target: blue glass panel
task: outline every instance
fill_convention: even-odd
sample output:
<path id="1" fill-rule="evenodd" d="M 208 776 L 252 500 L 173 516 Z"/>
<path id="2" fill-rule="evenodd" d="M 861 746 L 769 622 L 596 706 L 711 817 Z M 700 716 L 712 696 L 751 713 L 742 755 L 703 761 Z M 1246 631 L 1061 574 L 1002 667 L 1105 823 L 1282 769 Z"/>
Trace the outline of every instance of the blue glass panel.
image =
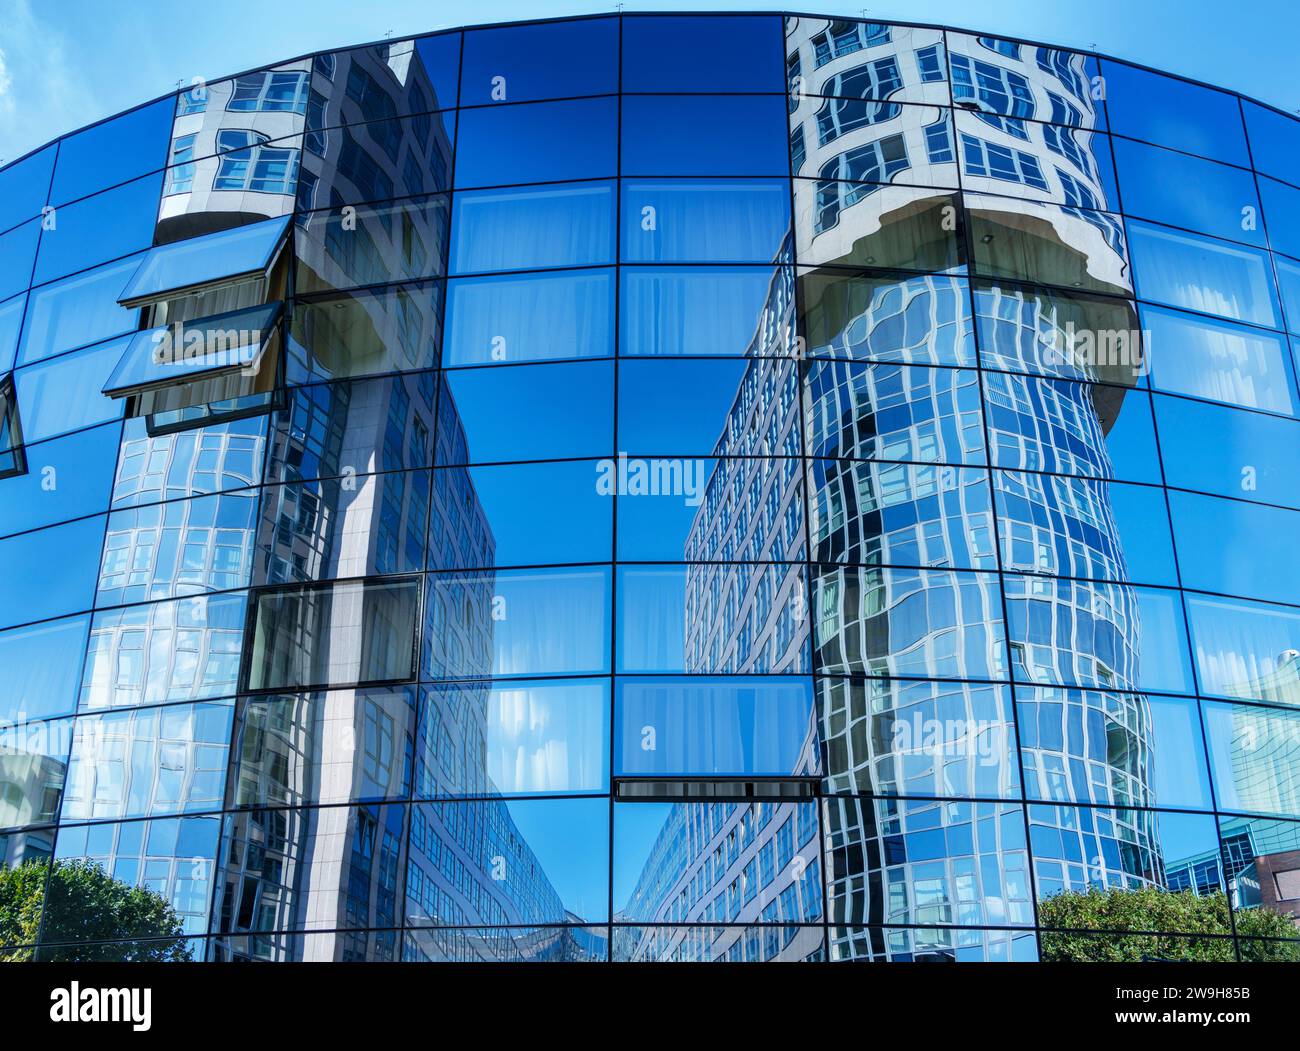
<path id="1" fill-rule="evenodd" d="M 119 307 L 117 298 L 139 261 L 138 257 L 119 261 L 41 288 L 30 295 L 24 331 L 18 357 L 19 364 L 30 363 L 135 329 L 140 311 Z"/>
<path id="2" fill-rule="evenodd" d="M 427 576 L 423 674 L 428 679 L 465 679 L 608 673 L 610 654 L 610 569 L 600 568 L 505 570 Z"/>
<path id="3" fill-rule="evenodd" d="M 1300 646 L 1300 612 L 1294 608 L 1209 596 L 1188 594 L 1186 601 L 1195 654 L 1198 679 L 1202 695 L 1231 697 L 1300 707 L 1300 680 L 1296 675 Z"/>
<path id="4" fill-rule="evenodd" d="M 1185 313 L 1143 306 L 1140 311 L 1154 388 L 1248 407 L 1293 415 L 1296 408 L 1296 396 L 1286 338 L 1280 335 Z"/>
<path id="5" fill-rule="evenodd" d="M 777 261 L 790 229 L 789 183 L 775 180 L 694 180 L 625 180 L 622 184 L 621 215 L 621 252 L 624 262 L 675 262 L 770 263 Z"/>
<path id="6" fill-rule="evenodd" d="M 98 516 L 0 540 L 0 628 L 58 617 L 88 609 L 91 604 L 91 591 L 104 535 L 105 518 Z M 59 572 L 51 573 L 51 566 L 59 566 Z"/>
<path id="7" fill-rule="evenodd" d="M 505 101 L 509 102 L 613 93 L 618 90 L 618 49 L 619 27 L 617 19 L 605 18 L 473 30 L 465 34 L 461 83 L 461 106 L 468 106 Z"/>
<path id="8" fill-rule="evenodd" d="M 57 212 L 57 226 L 43 235 L 33 283 L 41 284 L 146 248 L 152 243 L 157 214 L 161 175 L 151 175 L 61 208 Z"/>
<path id="9" fill-rule="evenodd" d="M 1170 505 L 1183 585 L 1189 588 L 1264 600 L 1294 602 L 1300 594 L 1300 554 L 1294 540 L 1300 533 L 1300 512 L 1208 496 L 1171 491 Z"/>
<path id="10" fill-rule="evenodd" d="M 444 374 L 444 403 L 438 414 L 445 428 L 456 428 L 458 433 L 439 435 L 439 465 L 613 455 L 613 370 L 611 362 L 582 363 L 453 370 Z"/>
<path id="11" fill-rule="evenodd" d="M 1300 713 L 1270 708 L 1210 703 L 1203 706 L 1206 732 L 1209 743 L 1211 769 L 1219 808 L 1229 811 L 1300 817 Z"/>
<path id="12" fill-rule="evenodd" d="M 120 418 L 124 404 L 104 396 L 102 388 L 125 350 L 128 340 L 122 339 L 104 343 L 36 365 L 21 368 L 14 374 L 25 441 L 32 442 Z"/>
<path id="13" fill-rule="evenodd" d="M 6 372 L 13 367 L 27 299 L 27 295 L 19 295 L 0 304 L 0 373 Z"/>
<path id="14" fill-rule="evenodd" d="M 6 671 L 0 679 L 0 718 L 9 723 L 71 713 L 77 708 L 77 691 L 89 619 L 87 615 L 0 632 L 0 664 Z"/>
<path id="15" fill-rule="evenodd" d="M 453 237 L 450 272 L 463 273 L 573 265 L 599 265 L 612 262 L 614 251 L 613 207 L 614 189 L 608 182 L 551 187 L 474 191 L 455 195 L 453 207 Z"/>
<path id="16" fill-rule="evenodd" d="M 1274 251 L 1285 253 L 1292 256 L 1300 257 L 1300 190 L 1293 186 L 1267 178 L 1259 178 L 1259 188 L 1263 203 L 1264 218 L 1267 225 L 1269 242 Z M 1300 172 L 1292 177 L 1300 179 Z"/>
<path id="17" fill-rule="evenodd" d="M 448 282 L 447 333 L 444 360 L 446 366 L 536 361 L 560 358 L 609 357 L 613 352 L 614 284 L 612 270 L 594 270 L 512 275 L 507 277 L 463 278 Z"/>
<path id="18" fill-rule="evenodd" d="M 169 96 L 67 137 L 60 142 L 58 159 L 50 193 L 50 202 L 56 206 L 97 192 L 164 167 L 171 138 L 175 105 L 174 96 Z"/>
<path id="19" fill-rule="evenodd" d="M 783 97 L 743 96 L 661 95 L 627 97 L 622 104 L 621 171 L 624 176 L 783 176 L 789 173 L 789 154 L 785 115 L 786 101 Z"/>
<path id="20" fill-rule="evenodd" d="M 1138 296 L 1154 301 L 1224 317 L 1275 327 L 1280 325 L 1277 296 L 1267 253 L 1250 248 L 1138 222 L 1128 223 Z"/>
<path id="21" fill-rule="evenodd" d="M 815 774 L 819 765 L 811 683 L 807 679 L 755 677 L 714 678 L 694 677 L 687 679 L 619 679 L 615 697 L 615 775 L 627 776 L 715 776 Z"/>
<path id="22" fill-rule="evenodd" d="M 724 565 L 622 566 L 618 568 L 617 671 L 633 673 L 756 674 L 801 674 L 811 670 L 807 642 L 807 621 L 798 602 L 806 595 L 803 564 L 735 564 Z M 735 593 L 736 610 L 725 604 L 725 596 Z M 740 596 L 754 595 L 744 602 Z"/>
<path id="23" fill-rule="evenodd" d="M 1258 172 L 1295 183 L 1300 181 L 1296 168 L 1300 155 L 1300 122 L 1294 117 L 1243 99 L 1242 103 L 1250 144 L 1252 164 Z"/>
<path id="24" fill-rule="evenodd" d="M 77 721 L 62 815 L 63 821 L 110 818 L 126 818 L 219 810 L 224 794 L 233 703 L 225 702 L 150 708 L 80 717 Z"/>
<path id="25" fill-rule="evenodd" d="M 1114 141 L 1115 158 L 1122 189 L 1124 210 L 1127 214 L 1223 238 L 1265 246 L 1263 223 L 1259 222 L 1259 201 L 1256 194 L 1254 177 L 1251 172 L 1124 139 Z"/>
<path id="26" fill-rule="evenodd" d="M 228 281 L 239 277 L 265 274 L 288 227 L 288 217 L 280 217 L 154 248 L 144 257 L 137 270 L 120 295 L 119 301 L 146 300 L 215 282 Z"/>
<path id="27" fill-rule="evenodd" d="M 24 221 L 39 215 L 46 204 L 58 145 L 52 144 L 0 170 L 0 230 L 7 230 Z"/>
<path id="28" fill-rule="evenodd" d="M 442 109 L 456 106 L 458 102 L 458 85 L 462 44 L 462 35 L 459 31 L 416 38 L 415 47 L 433 89 L 433 96 L 429 101 L 430 109 Z"/>
<path id="29" fill-rule="evenodd" d="M 1294 469 L 1294 451 L 1300 447 L 1300 422 L 1177 398 L 1158 396 L 1154 399 L 1166 484 L 1215 494 L 1300 508 L 1300 477 Z"/>
<path id="30" fill-rule="evenodd" d="M 574 679 L 448 684 L 424 688 L 416 747 L 415 798 L 498 795 L 607 792 L 609 772 L 609 687 L 606 681 Z M 480 714 L 472 728 L 465 725 L 462 714 L 470 706 Z"/>
<path id="31" fill-rule="evenodd" d="M 1226 162 L 1247 166 L 1250 162 L 1239 104 L 1236 96 L 1175 78 L 1110 60 L 1102 60 L 1107 113 L 1114 133 Z"/>
<path id="32" fill-rule="evenodd" d="M 670 16 L 634 15 L 623 18 L 622 50 L 623 54 L 622 85 L 624 92 L 687 91 L 700 93 L 784 92 L 785 72 L 782 19 L 775 15 L 704 15 Z"/>
<path id="33" fill-rule="evenodd" d="M 588 460 L 469 468 L 441 468 L 434 472 L 435 514 L 430 524 L 430 569 L 461 569 L 610 561 L 612 546 L 613 493 L 600 485 L 605 461 Z M 465 533 L 485 538 L 479 546 L 464 543 Z"/>
<path id="34" fill-rule="evenodd" d="M 50 441 L 26 446 L 27 473 L 4 480 L 0 493 L 0 536 L 54 524 L 105 510 L 116 464 L 120 426 L 109 424 Z"/>
<path id="35" fill-rule="evenodd" d="M 795 335 L 781 308 L 790 300 L 786 290 L 791 278 L 789 270 L 765 267 L 627 267 L 621 271 L 620 314 L 620 353 L 627 356 L 660 355 L 719 356 L 742 355 L 783 355 L 791 352 Z"/>
<path id="36" fill-rule="evenodd" d="M 1293 333 L 1300 331 L 1300 263 L 1275 255 L 1273 259 L 1284 309 L 1287 316 L 1287 330 Z"/>
<path id="37" fill-rule="evenodd" d="M 33 263 L 36 257 L 36 247 L 41 235 L 41 224 L 39 220 L 33 220 L 0 236 L 0 298 L 6 298 L 24 292 L 31 283 Z"/>
<path id="38" fill-rule="evenodd" d="M 450 801 L 412 805 L 406 922 L 414 926 L 462 926 L 468 921 L 482 922 L 486 916 L 518 923 L 602 922 L 609 917 L 609 802 L 605 799 L 538 799 L 534 800 Z M 443 857 L 458 858 L 455 877 L 448 877 Z M 483 853 L 484 842 L 494 844 L 493 857 Z M 414 891 L 421 884 L 425 893 Z"/>
<path id="39" fill-rule="evenodd" d="M 618 99 L 602 98 L 469 109 L 461 112 L 456 147 L 455 186 L 459 188 L 612 177 L 618 173 Z"/>

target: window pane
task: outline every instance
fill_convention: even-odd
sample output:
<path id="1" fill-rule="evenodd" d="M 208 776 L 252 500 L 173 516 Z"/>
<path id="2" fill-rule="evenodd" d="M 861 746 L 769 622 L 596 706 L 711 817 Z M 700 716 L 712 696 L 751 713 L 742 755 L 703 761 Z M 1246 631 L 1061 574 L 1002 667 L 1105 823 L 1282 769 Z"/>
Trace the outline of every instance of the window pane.
<path id="1" fill-rule="evenodd" d="M 0 236 L 0 298 L 6 298 L 24 292 L 32 282 L 32 270 L 36 255 L 37 243 L 41 235 L 41 223 L 33 220 Z"/>
<path id="2" fill-rule="evenodd" d="M 24 440 L 30 443 L 70 431 L 103 423 L 120 417 L 124 406 L 104 395 L 102 389 L 123 355 L 129 341 L 122 339 L 101 344 L 39 364 L 20 369 L 15 376 Z"/>
<path id="3" fill-rule="evenodd" d="M 574 265 L 599 265 L 612 261 L 614 246 L 612 215 L 614 199 L 613 187 L 605 182 L 557 187 L 475 191 L 454 196 L 451 273 L 464 273 Z"/>
<path id="4" fill-rule="evenodd" d="M 1290 608 L 1202 595 L 1188 595 L 1186 601 L 1196 658 L 1197 673 L 1202 694 L 1257 700 L 1300 707 L 1300 682 L 1296 675 L 1297 652 L 1300 648 L 1300 611 Z"/>
<path id="5" fill-rule="evenodd" d="M 1181 603 L 1177 592 L 1112 584 L 1007 575 L 1004 580 L 1015 677 L 1019 680 L 1091 688 L 1138 689 L 1184 693 L 1192 689 Z"/>
<path id="6" fill-rule="evenodd" d="M 43 234 L 33 284 L 41 284 L 146 248 L 152 243 L 157 210 L 161 175 L 155 175 L 138 180 L 96 196 L 60 208 L 57 213 L 57 227 Z"/>
<path id="7" fill-rule="evenodd" d="M 0 372 L 8 372 L 13 366 L 17 351 L 18 341 L 28 296 L 18 295 L 0 304 Z"/>
<path id="8" fill-rule="evenodd" d="M 176 103 L 170 95 L 155 102 L 112 118 L 61 140 L 49 201 L 58 206 L 164 167 Z"/>
<path id="9" fill-rule="evenodd" d="M 1295 550 L 1294 539 L 1300 531 L 1300 512 L 1214 497 L 1175 492 L 1169 496 L 1183 585 L 1190 588 L 1273 601 L 1294 601 L 1300 592 L 1300 557 Z"/>
<path id="10" fill-rule="evenodd" d="M 1294 450 L 1300 445 L 1300 424 L 1290 420 L 1172 397 L 1158 396 L 1154 399 L 1164 469 L 1168 485 L 1233 497 L 1300 508 L 1300 478 L 1293 469 Z"/>
<path id="11" fill-rule="evenodd" d="M 38 621 L 88 609 L 92 603 L 91 591 L 104 529 L 104 516 L 98 516 L 0 540 L 0 627 Z M 57 565 L 58 572 L 50 571 Z"/>
<path id="12" fill-rule="evenodd" d="M 0 504 L 0 536 L 58 523 L 100 511 L 105 508 L 105 486 L 109 483 L 115 467 L 120 428 L 111 424 L 24 448 L 29 467 L 25 474 L 5 479 L 5 498 Z"/>
<path id="13" fill-rule="evenodd" d="M 429 535 L 430 569 L 461 569 L 610 561 L 612 544 L 613 493 L 600 482 L 607 471 L 598 460 L 462 468 L 440 468 L 434 472 L 435 500 Z"/>
<path id="14" fill-rule="evenodd" d="M 819 669 L 828 674 L 990 679 L 1005 678 L 1005 642 L 1001 595 L 996 576 L 982 573 L 894 568 L 837 568 L 815 567 L 812 596 L 813 631 Z"/>
<path id="15" fill-rule="evenodd" d="M 446 366 L 519 362 L 563 358 L 609 357 L 613 354 L 614 278 L 609 269 L 514 275 L 507 277 L 461 278 L 448 282 Z"/>
<path id="16" fill-rule="evenodd" d="M 1249 159 L 1238 101 L 1234 95 L 1107 59 L 1102 62 L 1106 103 L 1112 129 L 1115 133 L 1214 159 L 1249 167 Z"/>
<path id="17" fill-rule="evenodd" d="M 416 751 L 416 798 L 494 795 L 608 792 L 609 688 L 605 682 L 586 680 L 536 680 L 501 683 L 446 684 L 424 689 Z M 468 704 L 480 713 L 473 728 L 465 725 L 462 714 Z"/>
<path id="18" fill-rule="evenodd" d="M 1300 713 L 1254 706 L 1208 703 L 1203 706 L 1212 773 L 1219 806 L 1224 810 L 1300 817 Z"/>
<path id="19" fill-rule="evenodd" d="M 815 774 L 820 764 L 810 685 L 805 679 L 751 678 L 670 680 L 621 678 L 617 685 L 615 705 L 616 776 L 716 776 Z"/>
<path id="20" fill-rule="evenodd" d="M 219 810 L 224 796 L 233 702 L 149 708 L 78 717 L 75 731 L 62 816 L 63 821 L 111 818 L 126 818 Z"/>
<path id="21" fill-rule="evenodd" d="M 250 690 L 302 688 L 406 680 L 415 676 L 414 652 L 419 590 L 418 579 L 387 582 L 341 582 L 319 587 L 259 592 L 254 603 L 251 650 L 247 684 Z"/>
<path id="22" fill-rule="evenodd" d="M 117 297 L 139 263 L 141 257 L 131 257 L 41 288 L 30 295 L 23 338 L 18 357 L 19 363 L 30 363 L 135 329 L 140 311 L 119 307 Z"/>
<path id="23" fill-rule="evenodd" d="M 622 104 L 621 174 L 625 176 L 783 176 L 789 173 L 788 137 L 785 133 L 785 98 L 757 96 L 649 95 L 627 97 Z"/>
<path id="24" fill-rule="evenodd" d="M 456 146 L 455 185 L 460 188 L 585 179 L 608 178 L 618 174 L 618 108 L 617 99 L 590 99 L 469 109 L 461 111 Z"/>
<path id="25" fill-rule="evenodd" d="M 1169 305 L 1234 319 L 1275 327 L 1280 325 L 1277 300 L 1267 254 L 1256 250 L 1132 221 L 1128 226 L 1132 241 L 1138 293 L 1144 298 Z"/>
<path id="26" fill-rule="evenodd" d="M 789 184 L 773 180 L 623 180 L 621 256 L 625 262 L 677 262 L 770 263 L 779 260 L 789 228 Z"/>
<path id="27" fill-rule="evenodd" d="M 72 745 L 73 719 L 63 719 L 31 724 L 21 719 L 16 723 L 5 723 L 5 747 L 0 752 L 0 776 L 7 789 L 0 797 L 0 828 L 10 829 L 39 824 L 52 824 L 58 820 L 68 758 Z"/>
<path id="28" fill-rule="evenodd" d="M 335 803 L 403 798 L 409 795 L 417 693 L 414 686 L 395 689 L 376 689 L 245 698 L 238 701 L 229 779 L 233 794 L 227 805 L 234 808 Z"/>
<path id="29" fill-rule="evenodd" d="M 804 566 L 797 564 L 773 565 L 736 564 L 720 565 L 688 565 L 651 567 L 621 566 L 618 571 L 619 624 L 617 668 L 623 672 L 686 672 L 708 674 L 751 673 L 755 674 L 802 673 L 809 671 L 806 615 L 800 603 L 804 594 Z"/>
<path id="30" fill-rule="evenodd" d="M 955 196 L 927 189 L 825 180 L 796 179 L 794 185 L 797 247 L 800 262 L 805 264 L 921 270 L 948 273 L 963 272 L 965 255 L 957 221 L 958 203 Z"/>
<path id="31" fill-rule="evenodd" d="M 1185 313 L 1143 306 L 1141 315 L 1149 349 L 1153 384 L 1155 388 L 1245 407 L 1294 414 L 1296 404 L 1287 341 L 1280 335 Z"/>
<path id="32" fill-rule="evenodd" d="M 1286 253 L 1292 256 L 1300 256 L 1300 189 L 1271 179 L 1259 178 L 1259 184 L 1270 246 L 1276 251 Z M 1300 178 L 1293 174 L 1291 178 Z"/>
<path id="33" fill-rule="evenodd" d="M 1258 222 L 1259 205 L 1252 173 L 1168 150 L 1122 139 L 1115 139 L 1115 154 L 1124 196 L 1124 210 L 1128 214 L 1218 237 L 1264 246 L 1263 223 Z"/>
<path id="34" fill-rule="evenodd" d="M 6 671 L 0 682 L 0 719 L 12 723 L 71 713 L 76 710 L 79 667 L 84 649 L 89 616 L 81 616 L 0 632 L 0 659 Z"/>
<path id="35" fill-rule="evenodd" d="M 623 53 L 622 86 L 625 92 L 681 91 L 684 85 L 700 93 L 784 92 L 783 32 L 779 15 L 662 16 L 636 15 L 623 18 L 622 49 Z"/>
<path id="36" fill-rule="evenodd" d="M 610 633 L 610 574 L 607 568 L 513 570 L 474 574 L 440 574 L 428 576 L 429 595 L 425 606 L 424 671 L 426 678 L 445 679 L 607 673 L 609 669 Z"/>
<path id="37" fill-rule="evenodd" d="M 47 201 L 57 150 L 56 144 L 52 144 L 0 170 L 0 230 L 7 230 L 40 214 Z"/>
<path id="38" fill-rule="evenodd" d="M 618 19 L 606 18 L 575 20 L 474 30 L 465 33 L 461 84 L 461 106 L 614 93 L 618 90 Z"/>
<path id="39" fill-rule="evenodd" d="M 839 19 L 801 16 L 786 18 L 786 44 L 790 94 L 818 96 L 948 104 L 950 98 L 947 81 L 947 65 L 943 30 Z"/>
<path id="40" fill-rule="evenodd" d="M 613 368 L 610 362 L 575 363 L 452 370 L 444 373 L 443 401 L 439 413 L 441 428 L 438 455 L 439 465 L 613 455 Z M 510 414 L 510 427 L 502 427 L 502 412 Z"/>
<path id="41" fill-rule="evenodd" d="M 799 278 L 801 321 L 811 357 L 846 358 L 869 361 L 927 364 L 974 365 L 975 353 L 970 315 L 969 288 L 964 280 L 934 276 L 915 277 L 902 280 L 826 270 L 805 270 Z"/>
<path id="42" fill-rule="evenodd" d="M 1300 121 L 1288 115 L 1243 98 L 1242 103 L 1249 137 L 1252 162 L 1257 171 L 1277 178 L 1295 180 L 1295 159 L 1300 153 Z"/>

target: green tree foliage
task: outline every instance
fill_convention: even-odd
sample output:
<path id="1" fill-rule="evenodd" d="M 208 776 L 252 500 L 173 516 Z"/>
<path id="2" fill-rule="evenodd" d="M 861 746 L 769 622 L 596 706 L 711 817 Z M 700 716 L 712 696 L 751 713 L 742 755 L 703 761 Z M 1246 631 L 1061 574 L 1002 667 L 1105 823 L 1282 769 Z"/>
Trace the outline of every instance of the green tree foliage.
<path id="1" fill-rule="evenodd" d="M 37 958 L 52 961 L 133 961 L 178 962 L 192 959 L 180 919 L 169 902 L 156 892 L 126 884 L 109 876 L 99 864 L 84 859 L 51 862 L 43 859 L 0 870 L 0 946 L 21 946 L 0 950 L 0 962 L 32 960 L 44 901 L 45 925 Z"/>
<path id="2" fill-rule="evenodd" d="M 1046 961 L 1101 962 L 1137 962 L 1156 959 L 1207 962 L 1231 962 L 1237 958 L 1231 938 L 1200 937 L 1196 935 L 1231 935 L 1228 898 L 1221 892 L 1198 896 L 1190 891 L 1172 892 L 1154 887 L 1103 890 L 1095 887 L 1083 892 L 1063 892 L 1045 899 L 1038 908 L 1041 926 L 1067 929 L 1042 932 L 1042 958 Z M 1300 962 L 1300 932 L 1292 918 L 1261 908 L 1239 909 L 1235 915 L 1238 937 L 1285 939 L 1290 941 L 1252 942 L 1243 950 L 1250 960 Z M 1126 932 L 1175 931 L 1183 934 L 1148 934 Z"/>

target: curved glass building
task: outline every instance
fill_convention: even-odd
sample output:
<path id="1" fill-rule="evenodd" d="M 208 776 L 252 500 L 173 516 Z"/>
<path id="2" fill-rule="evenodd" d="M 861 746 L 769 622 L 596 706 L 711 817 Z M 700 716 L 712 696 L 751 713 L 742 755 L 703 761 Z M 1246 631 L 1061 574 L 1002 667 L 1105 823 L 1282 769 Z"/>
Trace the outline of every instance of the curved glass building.
<path id="1" fill-rule="evenodd" d="M 63 138 L 0 170 L 0 923 L 4 960 L 790 961 L 1300 960 L 1300 122 L 1260 102 L 1116 60 L 961 30 L 778 14 L 620 15 L 473 28 L 322 53 L 185 89 Z"/>

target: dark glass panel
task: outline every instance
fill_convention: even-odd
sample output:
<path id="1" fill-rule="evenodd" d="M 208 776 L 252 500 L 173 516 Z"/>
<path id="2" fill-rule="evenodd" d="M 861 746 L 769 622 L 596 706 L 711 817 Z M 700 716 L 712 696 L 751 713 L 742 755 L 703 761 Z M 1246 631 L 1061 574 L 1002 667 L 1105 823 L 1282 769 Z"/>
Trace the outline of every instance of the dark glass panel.
<path id="1" fill-rule="evenodd" d="M 618 174 L 618 101 L 614 97 L 478 108 L 461 111 L 457 136 L 455 182 L 457 189 L 568 180 L 608 178 Z"/>
<path id="2" fill-rule="evenodd" d="M 931 271 L 943 273 L 960 273 L 965 265 L 958 201 L 952 194 L 902 186 L 822 180 L 795 179 L 794 186 L 795 231 L 799 261 L 805 264 Z"/>
<path id="3" fill-rule="evenodd" d="M 782 18 L 776 15 L 633 15 L 622 19 L 622 87 L 625 92 L 690 91 L 704 93 L 769 92 L 780 93 L 785 89 Z"/>
<path id="4" fill-rule="evenodd" d="M 284 690 L 406 680 L 415 677 L 415 635 L 420 586 L 417 579 L 346 581 L 321 586 L 258 591 L 254 602 L 247 684 L 250 690 Z"/>
<path id="5" fill-rule="evenodd" d="M 785 132 L 785 99 L 775 96 L 646 95 L 627 97 L 622 104 L 621 174 L 625 176 L 785 176 L 789 171 L 788 137 Z"/>
<path id="6" fill-rule="evenodd" d="M 461 106 L 472 106 L 491 103 L 614 93 L 618 90 L 618 56 L 619 20 L 603 18 L 564 21 L 473 30 L 465 33 L 461 79 Z"/>

